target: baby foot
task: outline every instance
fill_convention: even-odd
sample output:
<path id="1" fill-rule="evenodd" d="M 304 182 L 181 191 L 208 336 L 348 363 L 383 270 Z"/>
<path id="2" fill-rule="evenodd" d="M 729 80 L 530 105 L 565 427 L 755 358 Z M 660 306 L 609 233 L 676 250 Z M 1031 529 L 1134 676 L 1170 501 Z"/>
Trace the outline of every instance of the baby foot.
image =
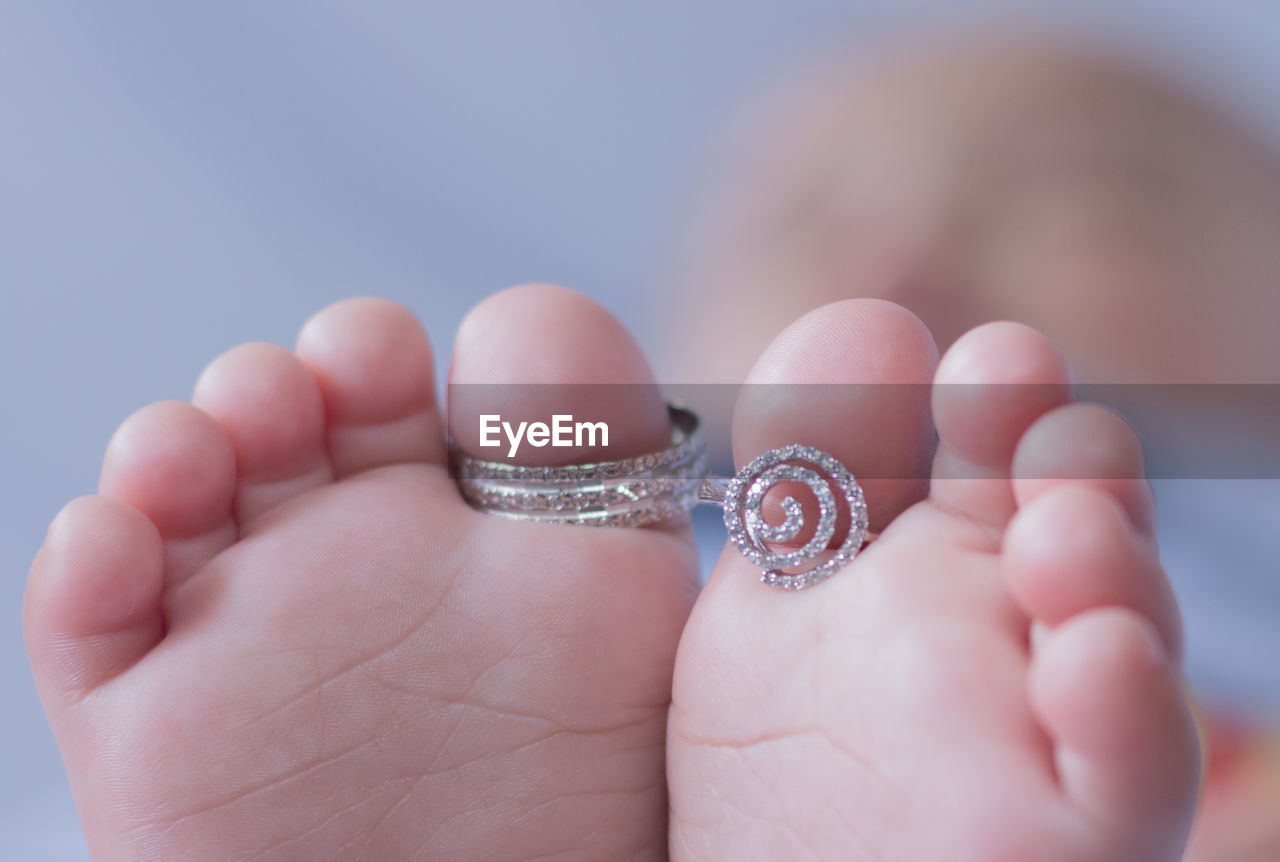
<path id="1" fill-rule="evenodd" d="M 1196 796 L 1197 741 L 1178 675 L 1180 623 L 1151 538 L 1153 515 L 1138 443 L 1128 426 L 1100 407 L 1070 403 L 1064 362 L 1038 333 L 1014 323 L 987 324 L 961 338 L 937 367 L 932 338 L 911 313 L 881 300 L 831 304 L 803 318 L 780 336 L 757 364 L 751 379 L 767 383 L 926 383 L 933 378 L 932 406 L 940 438 L 927 499 L 910 479 L 930 449 L 926 387 L 855 387 L 842 402 L 831 390 L 787 389 L 788 411 L 766 410 L 748 395 L 738 403 L 734 449 L 740 463 L 781 443 L 805 443 L 836 454 L 857 475 L 876 477 L 864 483 L 874 528 L 885 532 L 830 581 L 804 593 L 780 594 L 758 582 L 758 573 L 731 547 L 718 563 L 688 622 L 678 653 L 668 748 L 673 858 L 680 860 L 1072 860 L 1138 862 L 1179 859 Z"/>
<path id="2" fill-rule="evenodd" d="M 696 589 L 696 560 L 679 530 L 594 530 L 506 521 L 473 511 L 462 502 L 446 470 L 445 428 L 434 398 L 430 346 L 413 316 L 392 303 L 357 299 L 324 310 L 304 328 L 295 353 L 262 343 L 238 347 L 211 364 L 197 385 L 193 403 L 152 404 L 126 421 L 107 450 L 99 495 L 73 500 L 55 520 L 31 571 L 25 628 L 39 689 L 61 747 L 90 847 L 97 860 L 658 859 L 666 855 L 665 727 L 675 646 Z M 514 289 L 480 304 L 459 332 L 450 380 L 466 383 L 649 383 L 647 362 L 616 320 L 577 293 L 545 286 Z M 667 412 L 654 390 L 629 386 L 635 397 L 615 409 L 608 458 L 653 451 L 669 443 Z M 511 404 L 535 414 L 550 405 Z M 519 390 L 517 398 L 538 399 L 536 388 Z"/>

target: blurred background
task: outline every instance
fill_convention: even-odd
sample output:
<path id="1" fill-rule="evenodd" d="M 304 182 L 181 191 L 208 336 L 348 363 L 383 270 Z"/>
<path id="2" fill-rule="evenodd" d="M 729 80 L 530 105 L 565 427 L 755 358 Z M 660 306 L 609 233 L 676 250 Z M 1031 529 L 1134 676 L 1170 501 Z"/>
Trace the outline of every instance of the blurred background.
<path id="1" fill-rule="evenodd" d="M 86 857 L 66 782 L 27 669 L 19 619 L 26 569 L 50 518 L 68 498 L 94 490 L 101 454 L 114 427 L 138 406 L 163 398 L 184 398 L 207 360 L 246 339 L 290 344 L 302 320 L 325 303 L 354 294 L 376 294 L 402 301 L 424 318 L 444 367 L 453 330 L 471 304 L 498 288 L 526 281 L 555 281 L 583 290 L 613 309 L 655 356 L 676 348 L 670 314 L 684 285 L 689 227 L 744 108 L 798 61 L 841 44 L 852 53 L 923 24 L 1009 22 L 1012 12 L 996 4 L 817 0 L 778 2 L 264 4 L 44 3 L 5 0 L 0 10 L 0 438 L 10 454 L 0 471 L 7 493 L 0 504 L 0 663 L 0 856 L 17 860 L 78 860 Z M 1179 74 L 1280 141 L 1280 7 L 1248 2 L 1076 2 L 1018 4 L 1020 22 L 1091 34 Z M 1236 702 L 1274 704 L 1280 693 L 1263 690 L 1280 661 L 1265 638 L 1234 630 L 1219 651 L 1192 625 L 1192 651 L 1202 675 Z M 1259 565 L 1249 543 L 1274 527 L 1276 495 L 1261 487 L 1255 527 L 1242 526 L 1243 566 Z M 1253 601 L 1254 628 L 1275 620 L 1276 606 Z M 1232 676 L 1233 661 L 1247 652 L 1249 671 Z"/>

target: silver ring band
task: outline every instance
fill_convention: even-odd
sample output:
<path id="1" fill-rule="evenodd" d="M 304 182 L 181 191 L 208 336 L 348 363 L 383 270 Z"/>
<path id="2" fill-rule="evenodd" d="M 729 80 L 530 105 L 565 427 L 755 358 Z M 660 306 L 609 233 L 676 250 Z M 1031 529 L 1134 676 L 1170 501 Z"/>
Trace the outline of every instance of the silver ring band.
<path id="1" fill-rule="evenodd" d="M 656 523 L 689 511 L 697 503 L 698 493 L 708 470 L 705 435 L 696 414 L 686 409 L 669 404 L 672 431 L 671 444 L 661 451 L 618 460 L 550 467 L 532 467 L 473 458 L 451 446 L 453 469 L 463 497 L 474 507 L 505 518 L 580 525 L 636 527 Z"/>

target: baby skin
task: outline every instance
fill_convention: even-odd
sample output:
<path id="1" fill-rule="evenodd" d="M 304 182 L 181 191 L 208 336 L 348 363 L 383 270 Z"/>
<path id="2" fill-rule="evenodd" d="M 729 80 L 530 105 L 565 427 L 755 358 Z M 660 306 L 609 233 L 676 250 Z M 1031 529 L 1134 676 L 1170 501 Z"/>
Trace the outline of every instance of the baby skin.
<path id="1" fill-rule="evenodd" d="M 834 453 L 864 482 L 877 539 L 832 580 L 799 594 L 773 591 L 730 546 L 701 591 L 689 527 L 592 529 L 502 520 L 468 508 L 447 473 L 445 410 L 435 401 L 430 343 L 413 314 L 390 302 L 361 298 L 327 308 L 305 325 L 295 350 L 250 343 L 219 357 L 200 377 L 191 403 L 155 403 L 127 419 L 109 444 L 97 494 L 72 501 L 56 518 L 32 566 L 25 611 L 26 638 L 41 695 L 63 754 L 88 842 L 95 860 L 777 860 L 1176 861 L 1194 809 L 1200 759 L 1179 675 L 1180 621 L 1152 541 L 1153 509 L 1130 428 L 1100 407 L 1071 403 L 1064 361 L 1040 334 L 1016 323 L 985 324 L 960 338 L 939 362 L 932 336 L 910 312 L 882 300 L 846 300 L 814 310 L 787 328 L 759 357 L 750 379 L 768 383 L 1035 383 L 1026 387 L 933 386 L 931 399 L 828 403 L 783 412 L 744 397 L 733 421 L 738 462 L 793 441 Z M 455 383 L 651 383 L 648 362 L 622 326 L 596 303 L 560 287 L 526 285 L 483 301 L 460 327 L 449 377 Z M 610 457 L 654 451 L 668 444 L 667 414 L 656 390 L 641 387 L 611 424 Z"/>

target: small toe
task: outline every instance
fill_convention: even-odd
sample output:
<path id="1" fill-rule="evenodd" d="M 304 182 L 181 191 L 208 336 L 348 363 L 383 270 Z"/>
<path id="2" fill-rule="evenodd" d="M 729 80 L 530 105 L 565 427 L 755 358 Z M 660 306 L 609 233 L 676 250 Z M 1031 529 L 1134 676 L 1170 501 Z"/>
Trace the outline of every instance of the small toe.
<path id="1" fill-rule="evenodd" d="M 257 343 L 242 345 L 222 355 L 205 370 L 196 385 L 193 402 L 218 420 L 234 446 L 238 479 L 234 504 L 235 514 L 243 532 L 258 515 L 301 492 L 328 482 L 333 478 L 325 443 L 324 407 L 319 387 L 310 370 L 291 352 L 276 345 Z"/>
<path id="2" fill-rule="evenodd" d="M 1031 425 L 1018 443 L 1013 462 L 1014 492 L 1019 506 L 1026 505 L 1040 494 L 1066 483 L 1086 484 L 1114 498 L 1123 508 L 1134 525 L 1145 535 L 1152 535 L 1154 528 L 1154 498 L 1146 478 L 1142 444 L 1131 426 L 1111 410 L 1095 404 L 1073 403 L 1051 410 Z"/>
<path id="3" fill-rule="evenodd" d="M 1188 833 L 1197 795 L 1200 758 L 1194 723 L 1179 674 L 1164 649 L 1159 634 L 1143 616 L 1122 608 L 1105 608 L 1078 615 L 1045 635 L 1031 666 L 1030 689 L 1032 707 L 1052 741 L 1062 789 L 1084 818 L 1098 828 L 1110 845 L 1127 847 L 1126 859 L 1177 859 Z"/>
<path id="4" fill-rule="evenodd" d="M 99 484 L 99 493 L 126 502 L 151 519 L 163 539 L 166 577 L 170 583 L 180 582 L 207 560 L 231 545 L 239 536 L 232 509 L 236 483 L 235 453 L 231 442 L 217 421 L 200 409 L 183 402 L 159 402 L 139 410 L 122 424 L 108 445 Z"/>
<path id="5" fill-rule="evenodd" d="M 1162 569 L 1154 542 L 1135 528 L 1116 498 L 1092 485 L 1066 483 L 1044 491 L 1020 509 L 1006 530 L 1000 564 L 1008 588 L 1017 603 L 1032 619 L 1051 627 L 1087 611 L 1110 606 L 1127 608 L 1143 616 L 1156 628 L 1168 653 L 1177 662 L 1182 650 L 1181 622 L 1176 600 Z"/>
<path id="6" fill-rule="evenodd" d="M 1042 334 L 1020 323 L 1000 322 L 980 326 L 960 338 L 942 358 L 935 378 L 932 401 L 939 442 L 932 475 L 931 499 L 944 508 L 999 531 L 1015 512 L 1015 499 L 1010 479 L 1015 450 L 1024 433 L 1043 413 L 1067 403 L 1070 397 L 1069 373 L 1061 355 Z"/>
<path id="7" fill-rule="evenodd" d="M 25 598 L 24 625 L 26 639 L 38 685 L 45 698 L 86 692 L 127 668 L 148 652 L 163 636 L 161 597 L 163 585 L 163 551 L 161 535 L 149 518 L 125 502 L 103 496 L 88 496 L 71 501 L 52 522 L 45 542 L 32 565 Z"/>
<path id="8" fill-rule="evenodd" d="M 297 353 L 319 381 L 327 419 L 327 444 L 334 473 L 338 478 L 372 468 L 402 463 L 445 464 L 444 429 L 434 393 L 434 376 L 431 346 L 421 325 L 411 311 L 396 303 L 382 299 L 361 298 L 344 301 L 321 310 L 304 327 L 298 339 Z"/>

